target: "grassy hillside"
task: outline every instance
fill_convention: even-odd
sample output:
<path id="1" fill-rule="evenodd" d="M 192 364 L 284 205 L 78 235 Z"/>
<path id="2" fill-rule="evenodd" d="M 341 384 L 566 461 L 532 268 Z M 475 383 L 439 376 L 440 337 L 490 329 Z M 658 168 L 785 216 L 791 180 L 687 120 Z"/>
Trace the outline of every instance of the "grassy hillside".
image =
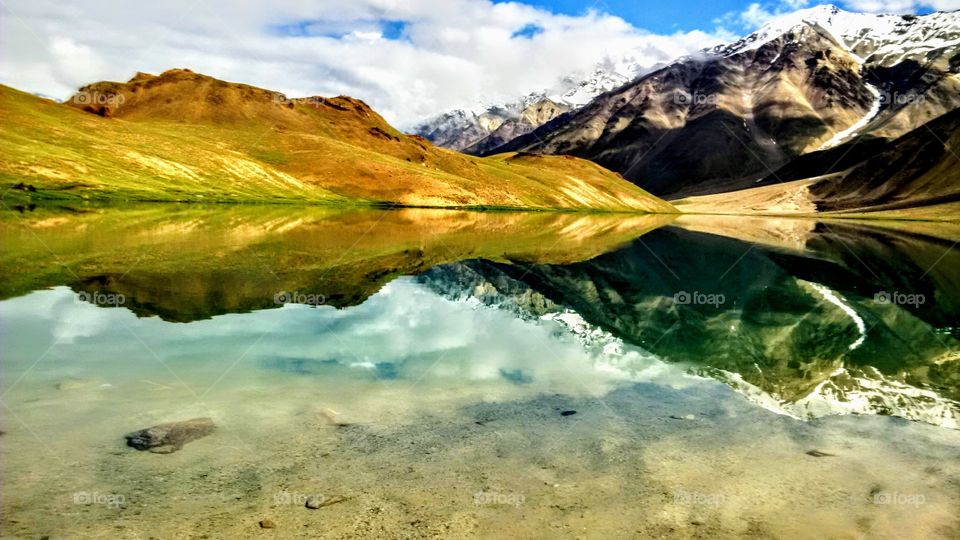
<path id="1" fill-rule="evenodd" d="M 437 148 L 424 139 L 399 133 L 361 101 L 347 97 L 290 99 L 276 92 L 218 80 L 184 70 L 172 70 L 157 76 L 139 74 L 127 83 L 98 83 L 85 87 L 65 105 L 0 86 L 0 181 L 6 191 L 4 198 L 68 198 L 120 200 L 276 202 L 301 201 L 336 204 L 396 204 L 412 206 L 571 209 L 654 212 L 672 212 L 674 208 L 602 168 L 582 160 L 560 157 L 539 158 L 510 154 L 482 160 Z"/>

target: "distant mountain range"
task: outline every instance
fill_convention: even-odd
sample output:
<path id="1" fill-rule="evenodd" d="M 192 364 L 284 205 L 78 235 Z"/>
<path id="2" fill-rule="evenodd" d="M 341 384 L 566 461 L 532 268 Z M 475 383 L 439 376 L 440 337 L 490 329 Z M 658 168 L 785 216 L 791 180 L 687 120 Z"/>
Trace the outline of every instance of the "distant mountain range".
<path id="1" fill-rule="evenodd" d="M 474 143 L 463 150 L 485 156 L 509 151 L 572 155 L 589 159 L 617 172 L 652 193 L 670 199 L 768 186 L 784 180 L 778 171 L 787 166 L 785 173 L 803 170 L 817 176 L 844 171 L 866 159 L 880 147 L 960 107 L 960 12 L 934 13 L 925 16 L 873 15 L 846 12 L 833 6 L 820 6 L 781 17 L 738 41 L 708 49 L 631 80 L 553 118 L 523 115 L 525 119 L 545 120 L 540 126 L 501 145 Z M 797 163 L 806 156 L 833 149 L 839 151 Z M 439 145 L 458 140 L 454 133 L 446 131 Z"/>
<path id="2" fill-rule="evenodd" d="M 600 94 L 620 87 L 651 68 L 628 55 L 617 60 L 607 59 L 597 63 L 592 72 L 584 74 L 575 73 L 564 76 L 554 87 L 534 92 L 508 103 L 479 103 L 470 109 L 458 109 L 441 114 L 414 127 L 411 132 L 426 138 L 443 147 L 474 154 L 482 154 L 531 131 L 563 113 L 580 108 Z"/>

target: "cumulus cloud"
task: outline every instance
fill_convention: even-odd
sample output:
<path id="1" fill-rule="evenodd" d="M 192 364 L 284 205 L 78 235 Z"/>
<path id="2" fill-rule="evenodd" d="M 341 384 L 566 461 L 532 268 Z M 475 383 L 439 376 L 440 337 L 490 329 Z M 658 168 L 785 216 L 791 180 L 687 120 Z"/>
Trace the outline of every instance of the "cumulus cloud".
<path id="1" fill-rule="evenodd" d="M 560 15 L 521 3 L 484 0 L 352 0 L 289 1 L 243 0 L 228 3 L 211 0 L 172 0 L 165 2 L 122 2 L 97 0 L 68 4 L 54 0 L 8 0 L 2 4 L 0 82 L 29 91 L 65 98 L 80 85 L 100 79 L 125 80 L 137 71 L 158 72 L 174 67 L 185 67 L 220 78 L 280 90 L 292 96 L 348 94 L 365 100 L 402 128 L 429 115 L 484 100 L 505 100 L 550 86 L 567 73 L 587 70 L 604 58 L 633 50 L 636 62 L 651 66 L 714 44 L 730 36 L 718 30 L 659 35 L 634 27 L 617 16 L 591 10 L 577 16 Z"/>
<path id="2" fill-rule="evenodd" d="M 731 11 L 715 21 L 719 25 L 731 26 L 747 30 L 754 30 L 765 24 L 771 20 L 785 14 L 808 6 L 810 0 L 782 0 L 778 2 L 758 3 L 751 3 L 743 11 Z"/>

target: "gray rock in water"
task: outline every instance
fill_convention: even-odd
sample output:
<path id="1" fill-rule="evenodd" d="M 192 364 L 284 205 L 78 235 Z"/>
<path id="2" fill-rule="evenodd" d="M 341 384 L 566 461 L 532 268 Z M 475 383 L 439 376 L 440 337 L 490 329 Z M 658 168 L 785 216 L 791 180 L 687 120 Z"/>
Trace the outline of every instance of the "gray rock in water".
<path id="1" fill-rule="evenodd" d="M 128 445 L 138 450 L 156 453 L 171 453 L 181 449 L 187 443 L 211 434 L 215 430 L 215 425 L 212 419 L 207 417 L 161 424 L 125 435 Z"/>

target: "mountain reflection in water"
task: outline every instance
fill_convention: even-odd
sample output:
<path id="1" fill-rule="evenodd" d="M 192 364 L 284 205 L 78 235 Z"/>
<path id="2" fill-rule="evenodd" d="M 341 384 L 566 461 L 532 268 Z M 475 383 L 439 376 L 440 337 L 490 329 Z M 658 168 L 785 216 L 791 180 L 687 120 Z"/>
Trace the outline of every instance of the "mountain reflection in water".
<path id="1" fill-rule="evenodd" d="M 306 299 L 349 312 L 399 276 L 413 275 L 420 284 L 445 297 L 503 309 L 525 321 L 550 320 L 577 335 L 582 344 L 603 353 L 625 346 L 723 382 L 762 407 L 799 418 L 848 413 L 891 415 L 956 429 L 960 426 L 960 257 L 953 247 L 958 231 L 897 224 L 746 218 L 449 212 L 424 210 L 334 212 L 312 209 L 268 208 L 209 209 L 171 206 L 67 213 L 43 208 L 22 214 L 7 213 L 0 224 L 5 247 L 0 263 L 5 277 L 1 298 L 11 298 L 61 284 L 102 307 L 112 307 L 108 298 L 124 298 L 119 308 L 147 317 L 188 324 L 219 315 L 280 308 L 285 300 Z M 271 367 L 303 374 L 333 369 L 334 359 L 278 358 Z M 368 362 L 377 378 L 402 377 L 394 362 L 380 358 Z M 501 377 L 521 386 L 530 383 L 530 374 L 511 364 L 501 367 Z"/>

